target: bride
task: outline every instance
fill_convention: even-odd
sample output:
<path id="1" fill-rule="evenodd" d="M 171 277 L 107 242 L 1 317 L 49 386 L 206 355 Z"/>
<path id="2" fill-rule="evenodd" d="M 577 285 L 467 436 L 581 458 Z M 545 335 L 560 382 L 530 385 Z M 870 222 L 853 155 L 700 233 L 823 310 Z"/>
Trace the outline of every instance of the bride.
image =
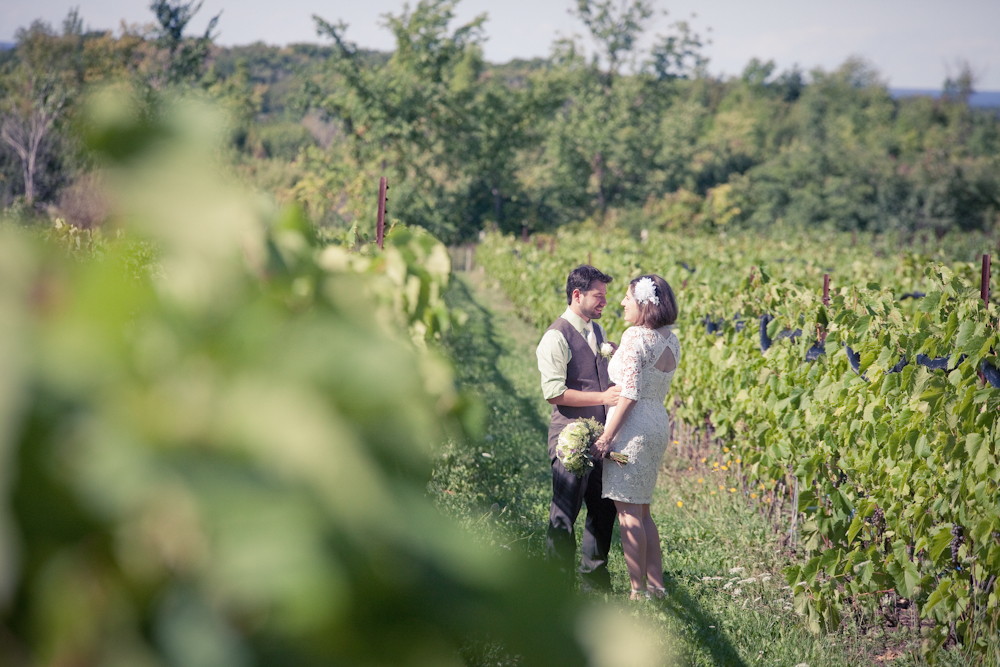
<path id="1" fill-rule="evenodd" d="M 664 596 L 662 557 L 658 530 L 650 514 L 650 505 L 660 463 L 668 442 L 670 425 L 665 406 L 665 398 L 680 358 L 679 341 L 670 328 L 677 318 L 676 300 L 668 283 L 659 275 L 649 274 L 632 280 L 621 303 L 625 321 L 633 325 L 623 333 L 621 343 L 608 366 L 610 379 L 622 388 L 617 405 L 610 409 L 603 435 L 594 443 L 593 454 L 602 459 L 613 451 L 628 455 L 628 464 L 603 465 L 603 496 L 613 500 L 618 513 L 622 545 L 631 585 L 630 599 Z"/>

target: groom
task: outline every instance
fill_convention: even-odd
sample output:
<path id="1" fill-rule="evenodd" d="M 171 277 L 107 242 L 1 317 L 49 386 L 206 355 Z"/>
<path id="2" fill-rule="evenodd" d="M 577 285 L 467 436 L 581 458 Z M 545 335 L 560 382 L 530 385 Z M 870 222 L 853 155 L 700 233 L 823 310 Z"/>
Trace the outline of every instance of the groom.
<path id="1" fill-rule="evenodd" d="M 553 492 L 547 536 L 547 554 L 567 573 L 572 572 L 575 558 L 574 523 L 584 503 L 588 509 L 582 540 L 580 568 L 581 588 L 588 590 L 610 590 L 611 586 L 607 563 L 616 511 L 613 501 L 602 498 L 602 463 L 596 460 L 594 467 L 581 478 L 567 471 L 556 455 L 555 449 L 561 429 L 577 419 L 591 417 L 604 424 L 608 407 L 617 403 L 620 388 L 610 386 L 606 360 L 598 353 L 605 339 L 604 332 L 597 322 L 606 304 L 607 285 L 613 279 L 592 266 L 582 264 L 569 274 L 566 286 L 568 308 L 545 332 L 536 350 L 543 396 L 553 407 L 548 437 L 548 451 L 552 468 Z"/>

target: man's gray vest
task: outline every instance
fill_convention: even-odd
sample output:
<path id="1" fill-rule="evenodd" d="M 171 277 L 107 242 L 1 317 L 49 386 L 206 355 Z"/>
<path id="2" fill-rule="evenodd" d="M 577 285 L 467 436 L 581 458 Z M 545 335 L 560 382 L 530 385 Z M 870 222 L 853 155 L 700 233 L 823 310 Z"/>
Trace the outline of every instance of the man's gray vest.
<path id="1" fill-rule="evenodd" d="M 594 354 L 584 336 L 568 321 L 560 317 L 548 329 L 561 332 L 568 344 L 572 355 L 567 368 L 566 387 L 577 391 L 598 392 L 607 390 L 611 383 L 608 376 L 608 362 L 603 357 Z M 607 406 L 572 407 L 554 404 L 551 417 L 548 442 L 550 458 L 555 456 L 555 447 L 559 434 L 565 426 L 577 419 L 591 417 L 602 423 L 606 421 Z M 600 327 L 594 326 L 598 349 L 604 342 Z"/>

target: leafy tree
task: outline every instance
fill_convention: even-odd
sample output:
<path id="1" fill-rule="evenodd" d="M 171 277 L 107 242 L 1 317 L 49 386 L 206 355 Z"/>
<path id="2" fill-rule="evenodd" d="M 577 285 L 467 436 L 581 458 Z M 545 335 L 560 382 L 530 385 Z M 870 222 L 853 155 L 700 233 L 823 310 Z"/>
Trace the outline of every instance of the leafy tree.
<path id="1" fill-rule="evenodd" d="M 953 77 L 950 72 L 944 83 L 943 89 L 943 93 L 946 98 L 966 103 L 975 91 L 975 85 L 978 78 L 969 62 L 963 61 L 958 63 L 957 68 L 958 70 Z"/>
<path id="2" fill-rule="evenodd" d="M 633 0 L 629 2 L 622 2 L 616 9 L 614 0 L 577 0 L 575 8 L 571 11 L 587 28 L 598 49 L 593 62 L 594 66 L 605 68 L 609 82 L 619 74 L 623 61 L 634 63 L 634 59 L 637 53 L 637 41 L 647 27 L 647 22 L 653 14 L 652 5 L 645 0 Z"/>
<path id="3" fill-rule="evenodd" d="M 345 223 L 371 216 L 374 200 L 372 184 L 385 175 L 391 184 L 390 211 L 406 210 L 406 220 L 424 226 L 446 241 L 469 236 L 480 228 L 486 218 L 501 219 L 515 183 L 511 168 L 513 152 L 524 144 L 526 121 L 522 111 L 526 96 L 485 77 L 481 48 L 483 15 L 452 29 L 456 0 L 425 0 L 397 16 L 387 15 L 384 22 L 395 36 L 397 48 L 382 68 L 367 67 L 361 52 L 345 38 L 346 26 L 316 19 L 320 33 L 335 40 L 336 52 L 330 63 L 332 79 L 316 88 L 315 104 L 341 127 L 343 138 L 325 154 L 314 152 L 314 180 L 301 183 L 300 194 L 308 200 L 317 195 L 316 187 L 347 194 L 337 210 Z"/>
<path id="4" fill-rule="evenodd" d="M 486 221 L 492 221 L 505 231 L 518 231 L 524 209 L 524 192 L 517 173 L 519 153 L 540 139 L 532 123 L 538 116 L 539 101 L 531 89 L 511 87 L 494 76 L 481 77 L 467 103 L 469 111 L 459 135 L 466 138 L 455 147 L 453 170 L 459 175 L 455 192 L 461 221 L 460 236 L 469 237 L 482 228 Z"/>
<path id="5" fill-rule="evenodd" d="M 165 70 L 163 74 L 166 84 L 171 85 L 197 80 L 201 76 L 212 43 L 216 36 L 212 34 L 217 25 L 222 12 L 211 18 L 203 34 L 198 37 L 189 37 L 184 34 L 188 25 L 201 8 L 204 0 L 190 0 L 186 2 L 179 0 L 153 0 L 149 7 L 156 16 L 157 24 L 153 33 L 154 40 L 166 53 Z"/>
<path id="6" fill-rule="evenodd" d="M 650 174 L 658 148 L 657 127 L 663 97 L 658 97 L 649 80 L 640 77 L 613 79 L 609 88 L 604 73 L 586 64 L 580 59 L 546 75 L 545 85 L 559 105 L 544 125 L 544 157 L 545 173 L 535 197 L 551 202 L 558 210 L 548 224 L 559 224 L 567 219 L 603 218 L 611 208 L 631 202 L 641 201 L 646 195 L 646 176 Z"/>
<path id="7" fill-rule="evenodd" d="M 142 75 L 143 63 L 147 56 L 147 46 L 143 33 L 127 27 L 117 36 L 110 31 L 92 32 L 85 34 L 83 43 L 84 81 L 89 85 L 135 78 Z"/>
<path id="8" fill-rule="evenodd" d="M 794 66 L 792 69 L 782 73 L 774 83 L 774 88 L 780 91 L 785 102 L 793 102 L 797 100 L 801 94 L 805 86 L 805 81 L 801 70 Z"/>
<path id="9" fill-rule="evenodd" d="M 672 26 L 672 32 L 660 37 L 651 49 L 649 61 L 646 66 L 646 71 L 652 71 L 658 80 L 685 79 L 701 76 L 709 60 L 703 53 L 703 48 L 710 42 L 694 32 L 687 21 L 677 21 Z"/>
<path id="10" fill-rule="evenodd" d="M 766 87 L 768 79 L 773 75 L 775 68 L 775 64 L 773 60 L 763 62 L 754 56 L 745 67 L 740 77 L 743 83 L 755 89 L 762 89 Z"/>
<path id="11" fill-rule="evenodd" d="M 557 202 L 557 210 L 572 218 L 593 217 L 603 220 L 612 208 L 639 206 L 651 195 L 650 184 L 663 180 L 661 166 L 657 161 L 664 153 L 659 126 L 671 99 L 677 93 L 672 84 L 678 77 L 657 77 L 641 63 L 644 53 L 638 45 L 654 14 L 651 3 L 641 0 L 617 5 L 609 0 L 578 0 L 572 13 L 586 26 L 596 48 L 589 58 L 583 46 L 575 41 L 564 41 L 556 45 L 553 70 L 546 76 L 553 96 L 562 101 L 546 126 L 546 159 L 550 175 L 541 196 Z M 681 43 L 696 49 L 681 36 L 674 34 L 658 41 L 658 47 L 684 60 L 684 56 L 676 50 Z M 559 225 L 558 215 L 552 222 Z"/>
<path id="12" fill-rule="evenodd" d="M 4 203 L 17 194 L 29 205 L 58 198 L 62 188 L 75 181 L 88 162 L 73 125 L 79 99 L 86 86 L 106 82 L 142 76 L 146 55 L 146 42 L 141 34 L 127 29 L 117 38 L 109 32 L 85 32 L 78 12 L 72 9 L 63 22 L 61 33 L 40 20 L 18 32 L 18 42 L 0 64 L 0 172 L 4 175 L 2 189 Z"/>
<path id="13" fill-rule="evenodd" d="M 44 22 L 36 21 L 29 28 L 18 30 L 14 59 L 8 62 L 8 70 L 0 81 L 0 138 L 5 146 L 15 154 L 20 164 L 20 178 L 25 202 L 30 206 L 58 181 L 58 169 L 49 169 L 48 160 L 59 160 L 54 147 L 56 130 L 65 117 L 71 103 L 82 87 L 84 74 L 82 57 L 83 39 L 79 18 L 75 10 L 68 15 L 61 35 Z"/>

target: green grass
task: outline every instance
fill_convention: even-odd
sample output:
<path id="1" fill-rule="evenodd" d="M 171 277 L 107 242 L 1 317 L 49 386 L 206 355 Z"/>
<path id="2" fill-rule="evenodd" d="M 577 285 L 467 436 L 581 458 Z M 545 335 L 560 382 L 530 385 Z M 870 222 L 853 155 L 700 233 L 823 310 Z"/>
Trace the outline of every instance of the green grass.
<path id="1" fill-rule="evenodd" d="M 768 508 L 739 485 L 738 464 L 716 445 L 679 426 L 666 456 L 652 510 L 660 530 L 668 599 L 629 604 L 630 613 L 653 625 L 655 638 L 683 665 L 808 665 L 812 667 L 880 664 L 905 665 L 921 664 L 915 630 L 883 628 L 869 618 L 863 629 L 848 618 L 840 632 L 821 636 L 810 633 L 792 607 L 792 596 L 781 570 L 791 562 L 785 537 L 760 508 Z M 463 311 L 468 320 L 445 337 L 444 348 L 453 359 L 460 388 L 479 402 L 485 413 L 485 433 L 466 442 L 448 442 L 438 461 L 429 489 L 441 507 L 484 540 L 503 548 L 517 543 L 541 555 L 550 498 L 550 478 L 545 445 L 549 408 L 540 395 L 533 350 L 541 333 L 517 318 L 503 294 L 479 273 L 457 275 L 446 296 L 449 307 Z M 621 547 L 616 535 L 610 565 L 616 594 L 591 601 L 610 604 L 622 604 L 629 586 Z M 493 646 L 464 656 L 469 664 L 515 664 Z M 939 662 L 962 664 L 943 654 Z"/>
<path id="2" fill-rule="evenodd" d="M 465 279 L 455 279 L 446 297 L 449 308 L 462 310 L 468 320 L 446 337 L 445 348 L 454 361 L 459 388 L 478 402 L 485 414 L 485 427 L 482 437 L 470 442 L 448 442 L 437 464 L 430 487 L 439 504 L 468 526 L 490 525 L 489 538 L 501 541 L 523 541 L 530 551 L 541 553 L 545 524 L 539 517 L 547 518 L 550 495 L 550 480 L 545 441 L 548 422 L 548 406 L 540 397 L 537 380 L 528 372 L 533 355 L 533 334 L 525 324 L 516 319 L 504 300 L 498 299 L 487 308 L 481 304 L 486 301 L 486 294 L 473 295 L 474 284 Z M 524 357 L 526 351 L 531 353 L 531 360 Z"/>

